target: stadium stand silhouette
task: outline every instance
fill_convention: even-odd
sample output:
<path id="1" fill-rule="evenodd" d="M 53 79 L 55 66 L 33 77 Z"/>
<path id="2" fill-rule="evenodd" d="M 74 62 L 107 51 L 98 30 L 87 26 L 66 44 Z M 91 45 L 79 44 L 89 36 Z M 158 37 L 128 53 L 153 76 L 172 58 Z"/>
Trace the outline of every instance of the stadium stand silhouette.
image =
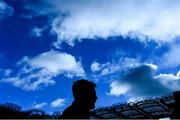
<path id="1" fill-rule="evenodd" d="M 145 99 L 140 101 L 135 102 L 131 102 L 122 104 L 121 103 L 112 105 L 113 106 L 99 108 L 92 111 L 91 113 L 91 117 L 93 118 L 106 119 L 106 118 L 111 119 L 115 118 L 132 119 L 138 119 L 142 118 L 151 119 L 157 119 L 162 118 L 169 117 L 169 109 L 174 103 L 174 98 L 172 94 L 168 94 L 160 97 L 154 98 Z"/>

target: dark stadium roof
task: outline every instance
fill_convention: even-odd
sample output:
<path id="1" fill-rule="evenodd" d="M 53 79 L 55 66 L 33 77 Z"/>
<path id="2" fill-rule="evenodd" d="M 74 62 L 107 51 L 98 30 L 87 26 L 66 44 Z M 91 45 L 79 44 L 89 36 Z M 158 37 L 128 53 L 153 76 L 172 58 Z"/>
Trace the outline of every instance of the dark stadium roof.
<path id="1" fill-rule="evenodd" d="M 135 102 L 131 102 L 123 104 L 121 103 L 106 107 L 99 108 L 92 111 L 91 114 L 91 118 L 107 119 L 120 118 L 125 119 L 129 119 L 134 118 L 132 119 L 147 118 L 151 118 L 155 119 L 168 117 L 169 116 L 168 107 L 170 107 L 174 102 L 174 98 L 172 94 L 168 94 L 157 98 L 151 98 Z"/>

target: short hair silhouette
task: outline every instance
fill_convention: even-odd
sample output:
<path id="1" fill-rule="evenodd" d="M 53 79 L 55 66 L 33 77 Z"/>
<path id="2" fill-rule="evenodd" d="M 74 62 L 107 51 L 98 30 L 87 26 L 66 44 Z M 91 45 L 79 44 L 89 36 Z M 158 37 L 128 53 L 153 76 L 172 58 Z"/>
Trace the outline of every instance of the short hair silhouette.
<path id="1" fill-rule="evenodd" d="M 72 87 L 73 97 L 74 95 L 74 100 L 72 104 L 72 105 L 65 109 L 61 116 L 60 115 L 60 119 L 67 119 L 65 118 L 71 119 L 75 118 L 76 119 L 88 119 L 90 116 L 90 110 L 94 108 L 95 108 L 95 103 L 97 99 L 95 88 L 96 88 L 96 84 L 90 81 L 84 79 L 80 79 L 82 80 L 75 81 Z"/>

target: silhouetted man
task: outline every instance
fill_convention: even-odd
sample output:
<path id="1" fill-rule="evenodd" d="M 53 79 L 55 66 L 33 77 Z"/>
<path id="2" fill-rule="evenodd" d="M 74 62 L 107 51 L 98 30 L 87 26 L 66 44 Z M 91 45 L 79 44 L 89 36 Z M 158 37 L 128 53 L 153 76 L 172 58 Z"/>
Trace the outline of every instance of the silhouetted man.
<path id="1" fill-rule="evenodd" d="M 175 91 L 177 92 L 173 92 L 174 99 L 175 103 L 173 104 L 173 108 L 171 108 L 170 113 L 170 118 L 173 119 L 180 119 L 180 91 Z"/>
<path id="2" fill-rule="evenodd" d="M 61 116 L 60 115 L 60 119 L 88 119 L 90 116 L 90 110 L 95 108 L 95 103 L 97 99 L 95 88 L 96 88 L 96 84 L 87 80 L 82 79 L 82 80 L 75 81 L 72 87 L 73 97 L 74 95 L 74 100 L 72 104 L 72 105 L 65 109 Z"/>

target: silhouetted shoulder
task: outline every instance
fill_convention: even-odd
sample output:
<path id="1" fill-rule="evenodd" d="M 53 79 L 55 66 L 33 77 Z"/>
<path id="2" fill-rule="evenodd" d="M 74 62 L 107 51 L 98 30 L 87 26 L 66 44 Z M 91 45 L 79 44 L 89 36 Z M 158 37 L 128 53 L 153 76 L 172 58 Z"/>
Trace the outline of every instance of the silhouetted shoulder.
<path id="1" fill-rule="evenodd" d="M 58 118 L 63 119 L 85 119 L 89 118 L 89 114 L 86 113 L 89 113 L 83 110 L 77 108 L 79 107 L 76 107 L 72 105 L 70 106 L 64 110 L 64 111 L 60 117 Z"/>
<path id="2" fill-rule="evenodd" d="M 73 116 L 73 110 L 71 106 L 69 106 L 69 107 L 65 109 L 63 113 L 61 114 L 59 118 L 62 119 L 64 119 L 69 118 L 69 119 L 73 118 L 74 114 Z"/>

